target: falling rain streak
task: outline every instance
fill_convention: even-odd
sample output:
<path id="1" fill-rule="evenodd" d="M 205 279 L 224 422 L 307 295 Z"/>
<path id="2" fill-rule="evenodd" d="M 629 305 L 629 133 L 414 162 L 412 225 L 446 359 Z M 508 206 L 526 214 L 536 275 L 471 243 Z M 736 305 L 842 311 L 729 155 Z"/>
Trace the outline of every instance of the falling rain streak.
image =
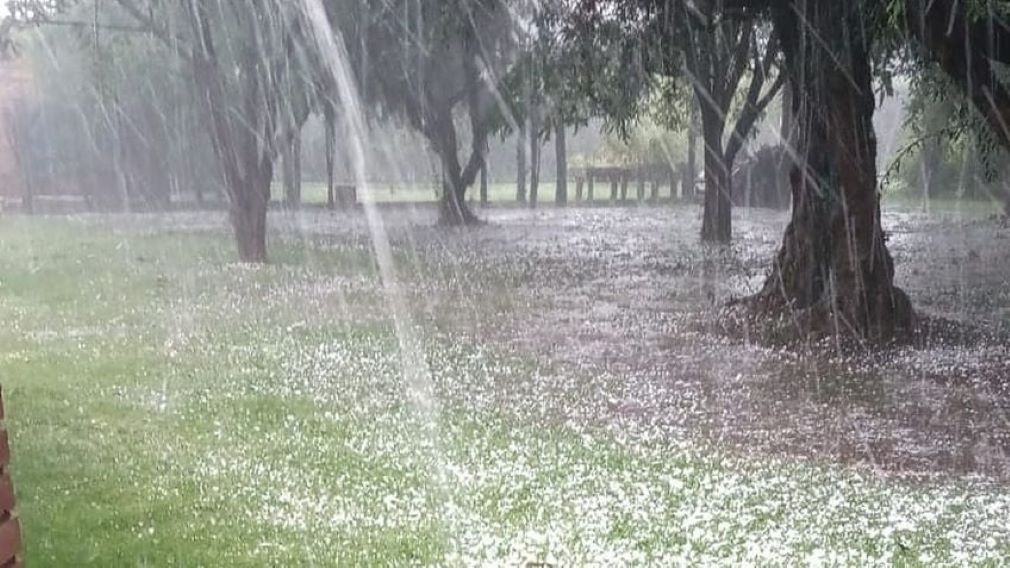
<path id="1" fill-rule="evenodd" d="M 1010 555 L 1010 351 L 1010 224 L 1010 9 L 990 0 L 648 0 L 584 2 L 519 0 L 11 0 L 0 11 L 0 370 L 11 459 L 0 492 L 0 557 L 31 565 L 422 565 L 426 566 L 1001 565 Z"/>

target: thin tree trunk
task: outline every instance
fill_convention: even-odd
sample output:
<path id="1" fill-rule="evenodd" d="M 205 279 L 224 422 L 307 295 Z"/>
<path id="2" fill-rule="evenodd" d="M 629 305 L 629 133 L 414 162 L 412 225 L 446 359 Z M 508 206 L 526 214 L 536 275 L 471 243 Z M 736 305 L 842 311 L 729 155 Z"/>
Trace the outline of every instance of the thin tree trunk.
<path id="1" fill-rule="evenodd" d="M 782 109 L 780 125 L 780 150 L 778 158 L 776 177 L 776 183 L 779 188 L 789 188 L 790 173 L 794 166 L 793 156 L 796 152 L 795 142 L 796 144 L 793 88 L 791 81 L 787 80 L 782 89 L 781 95 Z M 776 200 L 775 208 L 787 206 L 785 196 L 792 193 L 779 189 L 776 194 L 781 198 Z"/>
<path id="2" fill-rule="evenodd" d="M 929 137 L 924 143 L 920 155 L 920 168 L 922 189 L 923 207 L 923 211 L 928 213 L 929 209 L 935 170 L 937 165 L 941 159 L 941 150 L 938 142 L 935 138 Z"/>
<path id="3" fill-rule="evenodd" d="M 556 193 L 555 200 L 558 205 L 563 205 L 567 203 L 568 199 L 568 175 L 567 152 L 566 134 L 565 127 L 562 121 L 558 119 L 555 124 L 555 144 L 556 166 Z"/>
<path id="4" fill-rule="evenodd" d="M 487 165 L 485 162 L 480 169 L 480 204 L 486 206 L 488 203 L 488 170 Z"/>
<path id="5" fill-rule="evenodd" d="M 530 160 L 529 167 L 530 174 L 529 197 L 529 204 L 531 208 L 537 207 L 539 184 L 541 147 L 539 133 L 540 135 L 540 124 L 539 109 L 533 108 L 530 112 L 529 139 L 530 151 L 529 156 Z"/>
<path id="6" fill-rule="evenodd" d="M 794 120 L 792 87 L 791 83 L 787 81 L 783 86 L 781 93 L 781 101 L 782 107 L 780 121 L 780 129 L 779 134 L 781 139 L 781 143 L 788 144 L 792 141 L 793 137 Z"/>
<path id="7" fill-rule="evenodd" d="M 731 217 L 732 199 L 732 179 L 727 167 L 722 147 L 722 141 L 725 124 L 723 118 L 713 111 L 703 110 L 702 115 L 705 151 L 704 167 L 705 185 L 703 222 L 701 237 L 703 242 L 729 244 L 732 236 L 732 221 Z"/>
<path id="8" fill-rule="evenodd" d="M 300 162 L 301 146 L 300 137 L 297 133 L 284 147 L 283 159 L 283 175 L 284 199 L 286 208 L 295 209 L 300 207 L 301 199 L 301 169 Z"/>
<path id="9" fill-rule="evenodd" d="M 682 198 L 691 199 L 695 196 L 695 181 L 697 177 L 696 166 L 697 161 L 698 121 L 698 104 L 695 97 L 691 97 L 688 133 L 687 163 L 684 172 L 684 180 L 688 183 L 682 183 Z"/>
<path id="10" fill-rule="evenodd" d="M 325 161 L 327 192 L 327 207 L 331 209 L 335 208 L 335 178 L 334 173 L 336 145 L 336 119 L 335 114 L 332 109 L 328 106 L 324 112 L 325 130 Z"/>
<path id="11" fill-rule="evenodd" d="M 25 140 L 25 133 L 20 123 L 21 118 L 14 113 L 7 111 L 2 118 L 9 124 L 7 134 L 9 145 L 13 152 L 14 162 L 17 166 L 17 170 L 21 173 L 22 191 L 22 210 L 28 214 L 34 214 L 34 174 L 26 159 L 24 147 Z"/>
<path id="12" fill-rule="evenodd" d="M 130 212 L 134 211 L 133 198 L 133 190 L 127 170 L 128 158 L 128 145 L 124 144 L 123 137 L 124 130 L 120 112 L 118 97 L 112 97 L 112 111 L 113 115 L 111 119 L 113 155 L 113 166 L 124 212 Z"/>
<path id="13" fill-rule="evenodd" d="M 516 200 L 520 203 L 525 203 L 527 198 L 526 185 L 527 170 L 526 159 L 526 131 L 524 122 L 521 122 L 517 135 L 517 175 Z"/>

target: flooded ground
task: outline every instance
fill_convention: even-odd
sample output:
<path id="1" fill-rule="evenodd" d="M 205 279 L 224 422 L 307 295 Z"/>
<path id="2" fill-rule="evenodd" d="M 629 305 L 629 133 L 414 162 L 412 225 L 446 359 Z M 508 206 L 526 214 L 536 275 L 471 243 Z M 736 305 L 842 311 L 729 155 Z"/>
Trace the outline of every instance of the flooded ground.
<path id="1" fill-rule="evenodd" d="M 715 322 L 723 302 L 759 286 L 785 220 L 783 214 L 747 210 L 737 217 L 738 241 L 728 250 L 697 245 L 698 207 L 486 209 L 487 225 L 454 231 L 435 226 L 429 209 L 383 209 L 406 310 L 397 310 L 378 272 L 363 214 L 316 211 L 271 214 L 271 265 L 238 265 L 222 212 L 7 219 L 0 230 L 0 360 L 27 551 L 33 565 L 168 563 L 182 565 L 613 565 L 996 565 L 1010 553 L 1010 497 L 1000 483 L 1007 478 L 1007 354 L 1003 345 L 1005 229 L 993 222 L 887 215 L 901 282 L 922 310 L 971 323 L 971 337 L 948 334 L 928 345 L 840 355 L 831 343 L 782 349 L 723 335 Z"/>
<path id="2" fill-rule="evenodd" d="M 486 226 L 456 231 L 435 227 L 430 211 L 401 208 L 384 213 L 420 321 L 437 324 L 478 344 L 505 345 L 518 354 L 533 356 L 556 372 L 518 389 L 498 384 L 495 395 L 510 399 L 506 407 L 579 426 L 605 426 L 634 439 L 697 437 L 748 454 L 767 453 L 858 465 L 878 472 L 919 477 L 960 473 L 1001 480 L 1010 476 L 1010 354 L 1001 339 L 1010 316 L 1010 230 L 996 222 L 950 214 L 884 213 L 899 282 L 921 313 L 962 322 L 974 330 L 969 342 L 948 336 L 926 340 L 927 345 L 842 355 L 830 344 L 783 349 L 723 336 L 714 322 L 724 301 L 755 292 L 778 246 L 787 214 L 760 209 L 737 212 L 734 244 L 728 249 L 698 244 L 699 216 L 695 206 L 630 208 L 492 209 L 485 211 Z M 298 216 L 276 215 L 281 240 L 326 248 L 368 250 L 369 242 L 362 215 L 305 211 Z M 143 222 L 146 230 L 222 230 L 220 218 L 204 215 L 179 215 Z M 323 290 L 317 300 L 322 312 L 347 310 L 346 304 L 327 306 Z"/>

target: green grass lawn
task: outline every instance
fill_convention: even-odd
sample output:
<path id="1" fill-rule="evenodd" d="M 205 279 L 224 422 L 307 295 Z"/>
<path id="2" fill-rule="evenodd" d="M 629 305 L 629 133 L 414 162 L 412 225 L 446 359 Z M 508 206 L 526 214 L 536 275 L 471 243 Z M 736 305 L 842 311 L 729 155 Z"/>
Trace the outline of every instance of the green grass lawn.
<path id="1" fill-rule="evenodd" d="M 926 205 L 920 196 L 913 196 L 906 192 L 896 191 L 888 191 L 883 193 L 882 204 L 884 210 L 915 212 L 926 212 L 935 217 L 959 219 L 986 219 L 999 214 L 1003 211 L 1003 205 L 999 201 L 990 199 L 974 199 L 950 197 L 937 197 L 931 198 Z"/>
<path id="2" fill-rule="evenodd" d="M 744 459 L 685 440 L 641 440 L 613 431 L 534 419 L 512 406 L 501 390 L 531 392 L 534 400 L 546 363 L 467 340 L 418 313 L 414 323 L 428 363 L 415 367 L 432 385 L 404 382 L 398 344 L 366 241 L 273 244 L 273 266 L 249 267 L 233 264 L 233 245 L 223 233 L 112 228 L 69 220 L 4 218 L 0 225 L 0 380 L 5 388 L 19 502 L 29 567 L 68 566 L 522 565 L 530 560 L 567 565 L 900 565 L 1003 565 L 1010 556 L 1010 493 L 1001 488 L 957 482 L 917 485 L 883 480 L 833 466 L 800 465 L 767 458 Z M 409 271 L 410 256 L 396 253 L 408 287 L 438 289 L 439 271 Z M 491 273 L 476 276 L 485 294 L 507 296 L 514 280 Z"/>

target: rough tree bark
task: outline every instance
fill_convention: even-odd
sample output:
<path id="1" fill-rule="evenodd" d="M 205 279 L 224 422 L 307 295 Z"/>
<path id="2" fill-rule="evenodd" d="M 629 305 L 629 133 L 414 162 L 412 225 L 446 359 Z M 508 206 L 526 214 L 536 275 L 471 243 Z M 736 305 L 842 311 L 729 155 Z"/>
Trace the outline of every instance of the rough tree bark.
<path id="1" fill-rule="evenodd" d="M 841 3 L 834 0 L 798 0 L 787 6 L 777 6 L 773 12 L 793 87 L 793 113 L 797 120 L 799 161 L 790 174 L 793 196 L 793 214 L 771 273 L 762 289 L 751 301 L 759 309 L 788 313 L 802 334 L 840 332 L 874 340 L 887 339 L 911 327 L 914 317 L 908 298 L 893 282 L 894 272 L 882 229 L 876 178 L 876 142 L 872 121 L 874 106 L 870 61 L 871 29 L 863 24 L 859 11 L 868 9 L 862 1 Z"/>

